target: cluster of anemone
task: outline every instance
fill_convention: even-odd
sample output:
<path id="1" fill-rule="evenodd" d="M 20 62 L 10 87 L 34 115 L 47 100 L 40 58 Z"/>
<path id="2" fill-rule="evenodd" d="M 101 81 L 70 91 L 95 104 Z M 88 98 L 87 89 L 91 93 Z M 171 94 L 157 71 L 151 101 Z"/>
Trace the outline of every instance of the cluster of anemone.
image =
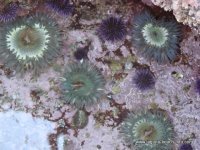
<path id="1" fill-rule="evenodd" d="M 180 31 L 180 27 L 176 21 L 174 20 L 167 20 L 163 18 L 161 19 L 156 19 L 153 15 L 146 11 L 140 14 L 134 19 L 133 26 L 133 34 L 132 32 L 133 42 L 134 46 L 138 49 L 138 51 L 142 54 L 147 58 L 151 60 L 154 60 L 161 64 L 162 63 L 170 62 L 174 61 L 178 54 L 178 45 L 180 40 L 180 36 L 181 32 Z"/>
<path id="2" fill-rule="evenodd" d="M 15 20 L 18 7 L 16 3 L 10 3 L 0 11 L 0 22 L 7 22 L 14 21 L 10 24 L 6 24 L 1 27 L 0 42 L 0 59 L 3 60 L 7 67 L 15 69 L 19 73 L 23 74 L 28 70 L 29 70 L 37 74 L 44 68 L 52 63 L 53 59 L 58 56 L 61 46 L 61 33 L 57 24 L 56 21 L 47 15 L 41 14 L 37 14 L 33 16 L 23 17 Z M 88 117 L 86 112 L 81 109 L 85 107 L 96 103 L 101 99 L 104 94 L 105 79 L 99 70 L 93 65 L 87 61 L 86 62 L 88 49 L 86 48 L 79 48 L 74 54 L 75 59 L 80 60 L 85 59 L 81 62 L 73 63 L 68 65 L 65 71 L 61 85 L 62 94 L 65 102 L 80 109 L 78 110 L 74 116 L 72 122 L 75 128 L 84 128 L 88 122 Z M 178 45 L 180 37 L 180 28 L 176 21 L 173 20 L 157 19 L 148 12 L 144 12 L 135 18 L 133 25 L 133 43 L 141 53 L 148 58 L 156 61 L 159 63 L 169 62 L 174 61 L 178 53 Z M 125 141 L 140 150 L 169 150 L 173 149 L 173 144 L 174 134 L 173 125 L 169 118 L 162 112 L 158 111 L 145 111 L 137 114 L 131 113 L 127 117 L 122 124 L 121 128 L 121 132 L 124 137 Z M 126 25 L 121 18 L 110 16 L 102 21 L 98 30 L 97 31 L 100 38 L 105 41 L 116 42 L 125 39 L 127 32 Z M 147 68 L 136 69 L 136 73 L 133 78 L 133 82 L 136 87 L 143 91 L 155 88 L 155 75 Z M 67 0 L 47 0 L 46 5 L 57 13 L 66 16 L 72 13 L 74 6 Z M 182 144 L 179 150 L 192 149 L 191 144 Z M 196 90 L 200 95 L 200 78 L 196 82 Z"/>
<path id="3" fill-rule="evenodd" d="M 61 45 L 61 33 L 56 23 L 53 19 L 46 15 L 41 14 L 37 14 L 33 16 L 24 17 L 16 20 L 11 23 L 13 24 L 4 25 L 1 29 L 1 33 L 0 38 L 1 42 L 0 49 L 1 58 L 7 66 L 7 67 L 15 69 L 17 73 L 24 74 L 25 71 L 29 70 L 37 74 L 44 68 L 50 64 L 54 58 L 58 55 Z"/>
<path id="4" fill-rule="evenodd" d="M 1 9 L 3 10 L 0 10 L 0 22 L 1 22 L 5 23 L 10 22 L 16 19 L 17 15 L 18 5 L 15 3 L 11 3 L 7 4 L 4 8 Z"/>
<path id="5" fill-rule="evenodd" d="M 145 111 L 140 113 L 134 114 L 135 113 L 130 113 L 123 123 L 121 128 L 121 132 L 126 142 L 137 149 L 138 150 L 169 150 L 173 149 L 173 144 L 174 134 L 173 125 L 170 120 L 163 112 L 159 111 Z"/>
<path id="6" fill-rule="evenodd" d="M 99 29 L 97 30 L 99 37 L 105 41 L 116 42 L 124 39 L 127 33 L 126 26 L 122 19 L 121 18 L 110 16 L 112 17 L 107 17 L 109 18 L 104 19 L 100 25 Z"/>
<path id="7" fill-rule="evenodd" d="M 73 12 L 74 8 L 75 7 L 71 4 L 70 4 L 69 0 L 48 0 L 46 3 L 47 7 L 51 9 L 52 10 L 53 10 L 57 13 L 63 16 L 67 16 L 71 14 Z"/>
<path id="8" fill-rule="evenodd" d="M 142 91 L 144 91 L 152 89 L 155 87 L 155 77 L 153 73 L 147 68 L 140 68 L 142 69 L 137 69 L 135 74 L 133 78 L 133 83 L 136 87 L 137 88 Z"/>
<path id="9" fill-rule="evenodd" d="M 82 108 L 85 106 L 87 106 L 95 103 L 98 102 L 103 95 L 104 93 L 104 89 L 105 81 L 103 76 L 99 70 L 93 65 L 86 61 L 81 62 L 83 63 L 75 63 L 69 64 L 65 71 L 64 77 L 63 75 L 64 80 L 61 84 L 61 86 L 63 98 L 67 103 L 73 105 L 78 108 Z"/>

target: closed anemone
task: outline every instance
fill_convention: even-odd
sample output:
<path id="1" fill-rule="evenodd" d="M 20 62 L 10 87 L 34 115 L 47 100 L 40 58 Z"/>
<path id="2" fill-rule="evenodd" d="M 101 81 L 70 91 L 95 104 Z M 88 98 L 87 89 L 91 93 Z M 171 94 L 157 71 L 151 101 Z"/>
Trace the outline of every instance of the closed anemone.
<path id="1" fill-rule="evenodd" d="M 87 106 L 98 102 L 101 98 L 104 93 L 104 89 L 105 81 L 102 75 L 98 69 L 93 65 L 86 61 L 82 62 L 84 63 L 75 63 L 71 64 L 66 68 L 64 76 L 63 75 L 64 80 L 61 84 L 61 87 L 64 100 L 68 103 L 78 108 L 82 108 L 85 106 Z"/>
<path id="2" fill-rule="evenodd" d="M 121 132 L 124 138 L 127 143 L 132 145 L 132 149 L 134 147 L 138 150 L 169 150 L 173 149 L 173 145 L 174 133 L 173 126 L 170 120 L 169 119 L 163 112 L 159 111 L 145 111 L 140 113 L 134 114 L 135 113 L 130 113 L 123 123 L 121 128 Z"/>
<path id="3" fill-rule="evenodd" d="M 2 42 L 0 51 L 2 59 L 3 59 L 5 64 L 9 67 L 15 69 L 19 73 L 24 74 L 28 69 L 36 74 L 35 75 L 39 73 L 44 68 L 50 64 L 55 57 L 57 57 L 60 50 L 61 44 L 61 35 L 56 22 L 49 17 L 41 14 L 37 14 L 37 15 L 29 17 L 25 17 L 15 21 L 12 24 L 6 25 L 1 29 L 2 33 L 0 37 L 1 42 Z"/>
<path id="4" fill-rule="evenodd" d="M 174 20 L 167 20 L 163 18 L 161 19 L 155 19 L 155 17 L 148 12 L 146 11 L 137 16 L 134 20 L 133 25 L 133 34 L 132 32 L 133 43 L 137 50 L 147 58 L 151 60 L 154 60 L 161 64 L 161 63 L 165 63 L 174 61 L 178 54 L 178 46 L 180 39 L 181 32 L 180 31 L 180 27 L 176 21 Z"/>
<path id="5" fill-rule="evenodd" d="M 167 39 L 168 35 L 168 31 L 164 28 L 158 26 L 154 26 L 154 25 L 150 23 L 146 25 L 145 25 L 142 31 L 143 36 L 147 44 L 149 44 L 156 47 L 162 47 L 162 45 L 164 45 Z"/>
<path id="6" fill-rule="evenodd" d="M 25 26 L 21 26 L 18 28 L 13 29 L 11 30 L 9 35 L 7 35 L 7 47 L 10 47 L 10 51 L 14 54 L 16 55 L 17 59 L 22 60 L 26 60 L 28 57 L 33 59 L 37 60 L 42 57 L 43 57 L 44 51 L 45 51 L 47 47 L 46 47 L 49 41 L 49 36 L 48 32 L 44 26 L 39 24 L 35 24 L 30 27 Z"/>

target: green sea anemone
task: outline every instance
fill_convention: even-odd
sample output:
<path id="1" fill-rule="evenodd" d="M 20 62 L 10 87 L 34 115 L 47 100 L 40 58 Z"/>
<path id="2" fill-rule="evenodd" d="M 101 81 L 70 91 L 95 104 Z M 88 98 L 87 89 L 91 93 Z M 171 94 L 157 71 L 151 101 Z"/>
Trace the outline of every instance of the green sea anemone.
<path id="1" fill-rule="evenodd" d="M 159 111 L 145 111 L 138 114 L 134 114 L 132 113 L 127 117 L 122 125 L 121 130 L 122 133 L 125 138 L 125 142 L 126 141 L 138 150 L 172 150 L 173 144 L 174 135 L 173 126 L 170 120 L 166 116 L 163 112 Z"/>
<path id="2" fill-rule="evenodd" d="M 64 76 L 64 80 L 61 84 L 61 85 L 63 96 L 66 102 L 79 108 L 96 103 L 101 97 L 104 93 L 104 89 L 105 81 L 102 75 L 98 69 L 87 61 L 82 62 L 84 63 L 74 63 L 67 66 Z"/>
<path id="3" fill-rule="evenodd" d="M 133 24 L 133 34 L 132 32 L 133 41 L 134 45 L 138 50 L 141 53 L 146 57 L 150 59 L 152 59 L 158 62 L 159 63 L 164 63 L 174 61 L 177 56 L 178 52 L 178 44 L 180 40 L 180 35 L 181 35 L 180 31 L 180 27 L 176 21 L 171 19 L 167 20 L 163 18 L 159 19 L 156 19 L 153 15 L 146 11 L 142 13 L 135 17 Z"/>
<path id="4" fill-rule="evenodd" d="M 27 70 L 33 71 L 36 75 L 40 72 L 42 68 L 44 68 L 49 65 L 52 61 L 58 54 L 60 50 L 61 44 L 61 34 L 55 21 L 48 16 L 41 14 L 35 14 L 37 15 L 21 18 L 15 21 L 11 24 L 6 25 L 1 28 L 1 32 L 0 39 L 1 43 L 0 48 L 0 56 L 4 61 L 7 66 L 16 70 L 16 72 L 23 74 Z"/>

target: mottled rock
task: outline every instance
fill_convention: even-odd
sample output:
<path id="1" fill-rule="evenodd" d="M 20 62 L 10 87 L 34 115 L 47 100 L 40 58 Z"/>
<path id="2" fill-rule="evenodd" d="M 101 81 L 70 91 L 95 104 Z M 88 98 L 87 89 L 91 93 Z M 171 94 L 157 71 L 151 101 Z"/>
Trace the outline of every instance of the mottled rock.
<path id="1" fill-rule="evenodd" d="M 200 31 L 200 1 L 198 0 L 151 0 L 154 4 L 163 8 L 167 11 L 171 11 L 172 10 L 177 20 L 178 21 L 183 23 L 184 24 L 191 26 L 193 28 L 198 29 L 196 30 Z"/>

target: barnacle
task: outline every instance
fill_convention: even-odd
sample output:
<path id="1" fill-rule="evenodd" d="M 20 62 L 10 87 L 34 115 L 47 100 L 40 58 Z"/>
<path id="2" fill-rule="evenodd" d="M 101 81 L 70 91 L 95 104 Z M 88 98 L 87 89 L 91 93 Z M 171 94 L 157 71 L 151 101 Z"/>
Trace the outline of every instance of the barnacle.
<path id="1" fill-rule="evenodd" d="M 114 17 L 110 17 L 102 21 L 98 30 L 98 34 L 100 37 L 101 38 L 106 41 L 117 42 L 115 41 L 123 40 L 125 37 L 127 33 L 126 29 L 126 25 L 125 24 L 121 18 Z"/>
<path id="2" fill-rule="evenodd" d="M 64 76 L 64 80 L 61 84 L 61 85 L 63 96 L 66 102 L 79 108 L 95 103 L 100 99 L 104 92 L 103 89 L 104 89 L 105 81 L 103 77 L 97 68 L 88 62 L 84 61 L 83 63 L 74 63 L 67 66 Z"/>
<path id="3" fill-rule="evenodd" d="M 141 68 L 143 69 L 137 69 L 136 72 L 135 76 L 133 78 L 133 82 L 137 88 L 143 91 L 154 88 L 155 84 L 155 79 L 154 75 L 150 70 L 146 68 Z"/>
<path id="4" fill-rule="evenodd" d="M 15 3 L 11 3 L 7 4 L 3 9 L 0 9 L 0 22 L 5 22 L 3 23 L 9 22 L 15 20 L 15 19 L 17 16 L 18 5 Z"/>
<path id="5" fill-rule="evenodd" d="M 134 19 L 132 36 L 134 45 L 138 50 L 140 52 L 146 57 L 150 59 L 152 59 L 158 62 L 159 63 L 164 63 L 173 61 L 177 57 L 178 51 L 178 46 L 180 35 L 180 28 L 177 22 L 173 20 L 159 19 L 155 19 L 155 17 L 149 13 L 150 12 L 145 11 Z"/>
<path id="6" fill-rule="evenodd" d="M 29 17 L 22 18 L 13 22 L 12 24 L 6 25 L 1 28 L 2 35 L 1 33 L 0 39 L 1 43 L 0 48 L 1 59 L 3 59 L 6 65 L 14 69 L 18 72 L 22 74 L 26 71 L 30 70 L 37 74 L 41 71 L 41 69 L 45 67 L 57 56 L 60 49 L 61 44 L 60 39 L 60 32 L 56 23 L 56 22 L 49 17 L 41 14 L 37 14 L 37 15 Z"/>
<path id="7" fill-rule="evenodd" d="M 48 0 L 46 3 L 47 7 L 49 7 L 49 8 L 54 10 L 55 12 L 64 16 L 68 16 L 69 15 L 73 12 L 74 8 L 75 7 L 71 4 L 70 4 L 69 0 Z"/>
<path id="8" fill-rule="evenodd" d="M 158 110 L 156 111 L 144 111 L 140 113 L 134 114 L 135 113 L 130 113 L 123 123 L 121 128 L 121 132 L 124 137 L 126 142 L 134 147 L 138 150 L 171 150 L 173 146 L 172 141 L 174 137 L 174 135 L 173 126 L 171 122 L 163 112 Z"/>

